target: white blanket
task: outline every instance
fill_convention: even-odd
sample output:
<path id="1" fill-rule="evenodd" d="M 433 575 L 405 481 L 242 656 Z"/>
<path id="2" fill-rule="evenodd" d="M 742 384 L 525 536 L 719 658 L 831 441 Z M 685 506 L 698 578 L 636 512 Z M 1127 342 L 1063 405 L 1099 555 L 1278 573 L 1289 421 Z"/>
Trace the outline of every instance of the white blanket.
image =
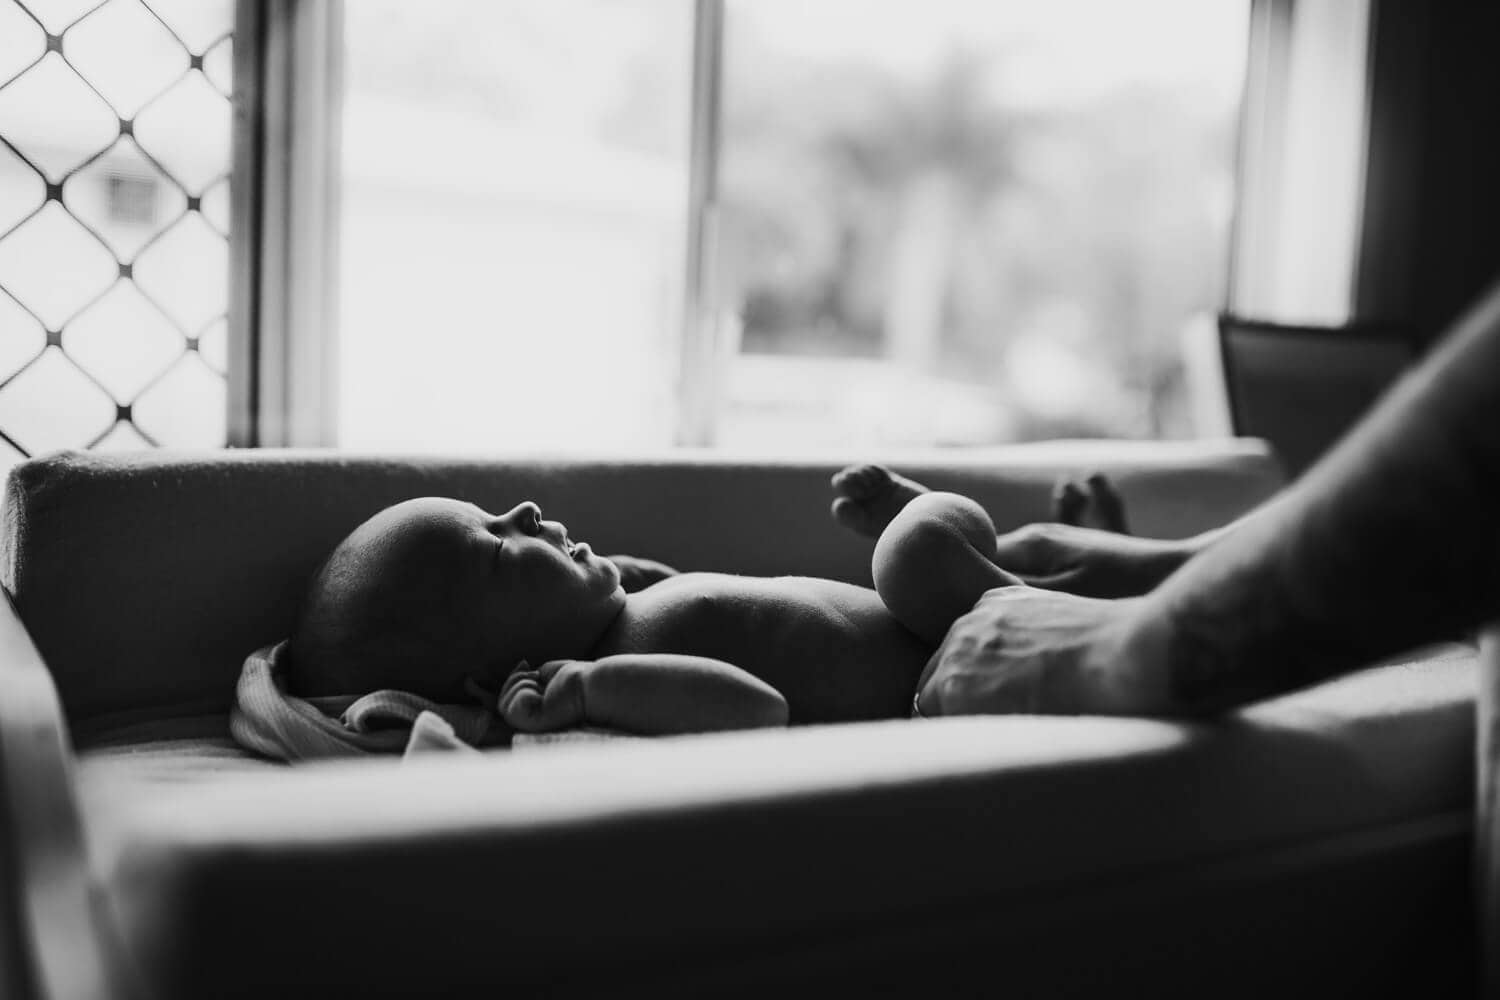
<path id="1" fill-rule="evenodd" d="M 230 733 L 239 744 L 257 753 L 290 762 L 381 753 L 410 754 L 429 751 L 470 751 L 482 746 L 506 743 L 508 731 L 491 709 L 481 705 L 443 705 L 406 692 L 385 689 L 361 696 L 302 698 L 287 693 L 283 665 L 287 644 L 283 642 L 258 649 L 246 658 L 237 685 L 235 702 L 230 717 Z"/>
<path id="2" fill-rule="evenodd" d="M 515 749 L 553 744 L 639 738 L 614 730 L 586 726 L 553 733 L 513 734 L 489 705 L 476 703 L 467 705 L 441 704 L 405 691 L 381 690 L 364 695 L 302 698 L 287 693 L 283 665 L 287 643 L 281 642 L 251 652 L 243 664 L 230 717 L 230 733 L 238 744 L 258 754 L 289 762 L 365 755 L 375 753 L 412 755 L 429 752 L 473 752 L 480 748 L 511 746 Z"/>

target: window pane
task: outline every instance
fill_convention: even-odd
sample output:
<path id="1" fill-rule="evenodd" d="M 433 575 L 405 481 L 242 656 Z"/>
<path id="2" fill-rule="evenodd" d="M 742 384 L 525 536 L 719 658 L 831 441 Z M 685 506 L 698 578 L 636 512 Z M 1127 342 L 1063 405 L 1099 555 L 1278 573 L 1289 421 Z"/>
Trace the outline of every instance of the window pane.
<path id="1" fill-rule="evenodd" d="M 1246 46 L 1247 4 L 1218 0 L 1053 0 L 1039 4 L 982 0 L 728 0 L 723 101 L 721 303 L 726 328 L 717 438 L 721 443 L 779 447 L 989 443 L 1054 436 L 1181 436 L 1192 432 L 1180 347 L 1187 324 L 1221 306 L 1232 192 L 1232 157 Z"/>
<path id="2" fill-rule="evenodd" d="M 231 0 L 177 4 L 120 0 L 79 4 L 24 0 L 0 4 L 0 468 L 22 457 L 61 448 L 136 448 L 159 444 L 220 446 L 225 440 L 225 385 L 222 364 L 212 368 L 198 356 L 200 337 L 218 338 L 227 310 L 227 213 L 221 211 L 229 169 Z"/>
<path id="3" fill-rule="evenodd" d="M 340 444 L 351 447 L 436 451 L 662 445 L 671 443 L 683 264 L 691 9 L 689 0 L 460 0 L 422 5 L 403 0 L 363 0 L 346 6 L 347 80 L 344 113 L 339 368 Z"/>

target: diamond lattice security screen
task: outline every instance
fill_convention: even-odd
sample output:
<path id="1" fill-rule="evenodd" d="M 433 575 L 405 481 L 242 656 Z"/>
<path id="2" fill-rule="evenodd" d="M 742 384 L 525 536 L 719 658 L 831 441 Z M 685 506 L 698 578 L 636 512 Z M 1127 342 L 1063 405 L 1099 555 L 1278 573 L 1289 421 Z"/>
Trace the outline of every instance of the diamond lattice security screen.
<path id="1" fill-rule="evenodd" d="M 233 0 L 0 0 L 0 465 L 53 449 L 221 446 L 224 442 Z"/>

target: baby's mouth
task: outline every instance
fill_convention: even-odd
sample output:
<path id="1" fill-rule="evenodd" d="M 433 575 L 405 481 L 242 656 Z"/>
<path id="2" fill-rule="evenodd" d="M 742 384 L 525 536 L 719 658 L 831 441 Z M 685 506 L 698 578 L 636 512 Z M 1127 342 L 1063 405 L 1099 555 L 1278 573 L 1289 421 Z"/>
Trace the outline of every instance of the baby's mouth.
<path id="1" fill-rule="evenodd" d="M 571 559 L 575 560 L 591 554 L 591 550 L 586 543 L 575 543 L 568 535 L 564 528 L 561 540 L 561 546 L 565 554 Z"/>

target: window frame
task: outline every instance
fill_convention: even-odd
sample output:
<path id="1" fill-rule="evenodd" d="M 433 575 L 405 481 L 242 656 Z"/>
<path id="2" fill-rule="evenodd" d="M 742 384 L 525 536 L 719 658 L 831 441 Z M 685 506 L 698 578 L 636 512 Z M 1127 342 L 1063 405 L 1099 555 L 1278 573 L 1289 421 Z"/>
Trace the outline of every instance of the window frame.
<path id="1" fill-rule="evenodd" d="M 232 176 L 244 179 L 232 188 L 227 444 L 231 447 L 332 447 L 338 444 L 338 329 L 340 132 L 342 109 L 343 0 L 237 0 Z M 716 264 L 724 0 L 694 0 L 688 161 L 687 232 L 677 388 L 677 446 L 712 446 L 717 405 L 709 376 L 716 366 L 719 303 Z"/>
<path id="2" fill-rule="evenodd" d="M 231 447 L 317 447 L 337 444 L 337 287 L 339 259 L 339 173 L 342 101 L 343 0 L 237 0 L 231 174 L 241 182 L 232 185 L 227 444 Z"/>
<path id="3" fill-rule="evenodd" d="M 718 276 L 719 167 L 721 140 L 725 0 L 694 0 L 690 101 L 687 233 L 684 290 L 677 399 L 676 445 L 684 447 L 706 447 L 715 444 L 717 410 L 716 383 L 712 376 L 717 369 L 718 327 L 721 310 Z"/>
<path id="4" fill-rule="evenodd" d="M 1241 105 L 1236 164 L 1237 190 L 1231 235 L 1226 309 L 1237 314 L 1292 324 L 1339 325 L 1356 316 L 1365 215 L 1365 188 L 1370 158 L 1371 80 L 1371 32 L 1376 20 L 1374 0 L 1355 0 L 1335 6 L 1298 5 L 1292 0 L 1251 0 L 1246 75 Z M 1344 129 L 1315 127 L 1329 107 L 1349 112 Z M 1316 203 L 1321 241 L 1309 241 L 1305 206 Z"/>

